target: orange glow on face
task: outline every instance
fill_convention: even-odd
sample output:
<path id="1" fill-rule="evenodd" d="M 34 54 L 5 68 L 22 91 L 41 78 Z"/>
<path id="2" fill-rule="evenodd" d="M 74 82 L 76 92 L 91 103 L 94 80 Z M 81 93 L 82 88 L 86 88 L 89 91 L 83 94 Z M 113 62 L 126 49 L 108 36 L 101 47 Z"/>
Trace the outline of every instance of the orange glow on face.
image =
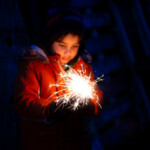
<path id="1" fill-rule="evenodd" d="M 55 41 L 52 46 L 52 52 L 60 55 L 60 59 L 61 63 L 67 64 L 65 63 L 67 63 L 71 60 L 77 55 L 79 48 L 80 44 L 79 43 L 79 37 L 78 35 L 68 34 L 64 37 L 64 38 L 59 41 Z"/>

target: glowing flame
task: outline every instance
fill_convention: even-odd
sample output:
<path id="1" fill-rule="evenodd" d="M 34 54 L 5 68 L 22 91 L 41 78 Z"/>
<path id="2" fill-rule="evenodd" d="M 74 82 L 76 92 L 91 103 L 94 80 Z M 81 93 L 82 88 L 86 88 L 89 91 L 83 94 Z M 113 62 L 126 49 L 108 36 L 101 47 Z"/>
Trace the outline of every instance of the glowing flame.
<path id="1" fill-rule="evenodd" d="M 71 74 L 70 77 L 71 75 L 70 83 L 69 81 L 68 87 L 72 93 L 77 96 L 78 95 L 82 98 L 92 98 L 92 86 L 89 85 L 91 84 L 89 79 L 86 77 L 79 76 L 78 74 Z"/>
<path id="2" fill-rule="evenodd" d="M 91 79 L 91 75 L 87 76 L 85 74 L 84 70 L 80 71 L 76 71 L 71 68 L 71 70 L 67 73 L 64 74 L 60 73 L 60 78 L 61 78 L 65 79 L 65 83 L 58 84 L 54 85 L 50 85 L 50 87 L 53 86 L 60 86 L 65 87 L 65 90 L 67 90 L 67 93 L 62 96 L 64 97 L 58 97 L 58 99 L 56 102 L 58 103 L 58 107 L 63 104 L 66 104 L 70 102 L 71 101 L 70 109 L 76 110 L 81 104 L 83 106 L 88 104 L 89 100 L 91 100 L 93 97 L 96 101 L 96 103 L 99 103 L 99 97 L 96 95 L 94 94 L 96 93 L 95 88 L 95 84 L 100 81 L 103 81 L 102 77 L 104 76 L 99 77 L 94 81 L 92 83 Z M 56 92 L 52 95 L 49 98 L 54 95 L 55 95 L 60 92 L 62 92 L 63 91 L 59 91 L 57 92 Z"/>

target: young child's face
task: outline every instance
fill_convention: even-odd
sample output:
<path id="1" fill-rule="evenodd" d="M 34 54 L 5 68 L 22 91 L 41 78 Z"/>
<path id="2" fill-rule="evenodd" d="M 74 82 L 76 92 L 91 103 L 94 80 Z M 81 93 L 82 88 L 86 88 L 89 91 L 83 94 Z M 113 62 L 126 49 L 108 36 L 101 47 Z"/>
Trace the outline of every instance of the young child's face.
<path id="1" fill-rule="evenodd" d="M 56 41 L 52 44 L 52 52 L 60 55 L 60 59 L 61 63 L 67 64 L 65 63 L 67 63 L 71 60 L 77 55 L 80 44 L 79 43 L 79 37 L 78 35 L 74 35 L 69 33 L 70 34 L 68 34 L 60 40 Z"/>

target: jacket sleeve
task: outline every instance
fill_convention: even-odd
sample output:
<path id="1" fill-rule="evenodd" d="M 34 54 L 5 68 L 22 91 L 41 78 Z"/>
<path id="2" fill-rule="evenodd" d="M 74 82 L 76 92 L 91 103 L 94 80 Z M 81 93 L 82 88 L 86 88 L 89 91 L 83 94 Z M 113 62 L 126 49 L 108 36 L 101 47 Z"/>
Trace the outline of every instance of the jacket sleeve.
<path id="1" fill-rule="evenodd" d="M 39 97 L 41 96 L 38 94 L 40 89 L 39 88 L 39 82 L 37 78 L 36 74 L 34 70 L 33 63 L 31 62 L 23 62 L 20 66 L 18 72 L 15 85 L 14 92 L 14 107 L 16 111 L 21 117 L 31 119 L 45 119 L 45 112 L 46 106 L 43 106 L 45 99 Z"/>
<path id="2" fill-rule="evenodd" d="M 103 101 L 103 93 L 101 89 L 100 91 L 100 89 L 97 83 L 96 82 L 94 89 L 95 89 L 94 92 L 95 90 L 94 94 L 93 99 L 91 99 L 95 106 L 95 114 L 97 115 L 98 114 L 101 107 L 101 105 Z M 93 72 L 92 66 L 90 65 L 89 64 L 89 69 L 91 77 L 91 81 L 94 82 L 95 78 L 95 76 Z"/>

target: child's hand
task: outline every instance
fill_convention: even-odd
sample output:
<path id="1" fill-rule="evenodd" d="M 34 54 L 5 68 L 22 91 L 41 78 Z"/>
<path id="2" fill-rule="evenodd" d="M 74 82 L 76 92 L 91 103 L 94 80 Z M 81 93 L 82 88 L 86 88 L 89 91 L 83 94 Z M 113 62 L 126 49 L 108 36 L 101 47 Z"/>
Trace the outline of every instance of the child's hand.
<path id="1" fill-rule="evenodd" d="M 73 100 L 69 100 L 68 104 L 66 105 L 66 109 L 67 108 L 69 112 L 73 113 L 77 113 L 84 116 L 94 116 L 95 112 L 95 107 L 91 100 L 89 99 L 88 103 L 86 104 L 80 103 L 82 104 L 78 104 L 77 108 L 74 109 L 74 107 L 75 101 Z"/>
<path id="2" fill-rule="evenodd" d="M 57 102 L 53 101 L 46 107 L 48 107 L 45 115 L 47 120 L 49 121 L 52 120 L 64 119 L 65 118 L 68 116 L 69 112 L 67 109 L 66 105 L 62 104 L 60 105 L 59 106 Z"/>
<path id="3" fill-rule="evenodd" d="M 84 116 L 91 117 L 95 115 L 95 109 L 94 105 L 90 99 L 88 103 L 89 104 L 83 105 L 79 105 L 78 110 L 77 108 L 77 112 Z"/>

